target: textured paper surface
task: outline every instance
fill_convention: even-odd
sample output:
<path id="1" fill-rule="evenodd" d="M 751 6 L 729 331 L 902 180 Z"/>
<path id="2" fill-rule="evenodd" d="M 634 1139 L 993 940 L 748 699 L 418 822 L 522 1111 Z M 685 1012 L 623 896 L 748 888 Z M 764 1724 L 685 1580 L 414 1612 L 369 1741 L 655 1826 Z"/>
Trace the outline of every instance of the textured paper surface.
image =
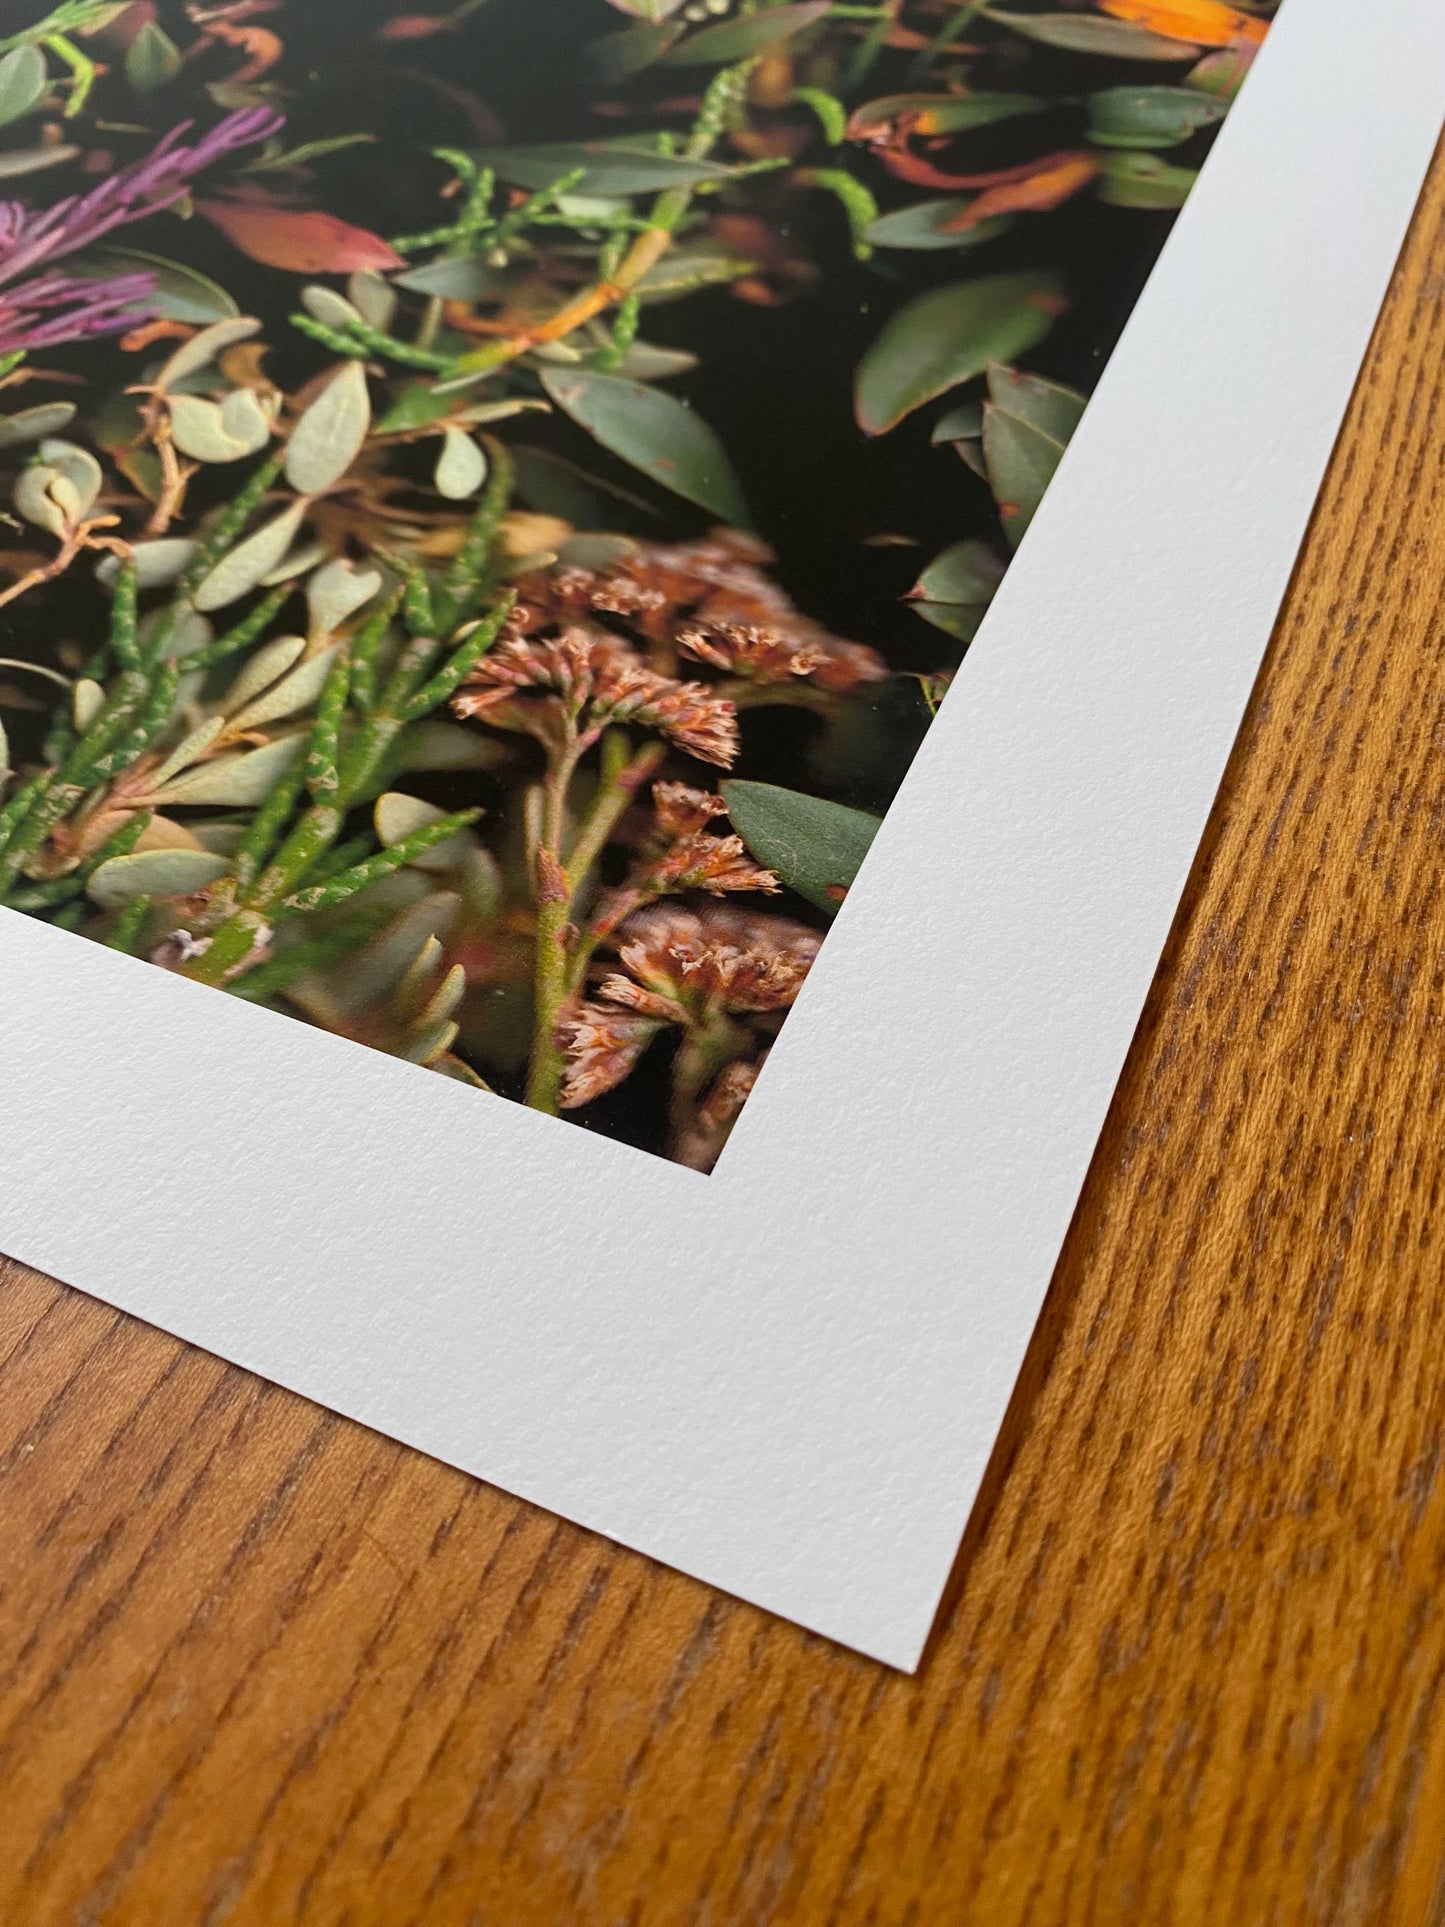
<path id="1" fill-rule="evenodd" d="M 1133 317 L 1034 526 L 886 823 L 716 1174 L 707 1179 L 88 944 L 13 912 L 0 912 L 0 1248 L 224 1356 L 713 1583 L 900 1667 L 916 1664 L 1218 784 L 1445 111 L 1445 11 L 1432 0 L 1375 0 L 1365 29 L 1347 0 L 1289 0 Z"/>

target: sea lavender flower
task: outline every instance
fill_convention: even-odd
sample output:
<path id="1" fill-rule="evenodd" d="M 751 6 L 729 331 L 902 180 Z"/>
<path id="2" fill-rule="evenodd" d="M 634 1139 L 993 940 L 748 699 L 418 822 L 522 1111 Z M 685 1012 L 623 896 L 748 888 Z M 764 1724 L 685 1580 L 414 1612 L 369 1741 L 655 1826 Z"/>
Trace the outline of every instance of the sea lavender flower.
<path id="1" fill-rule="evenodd" d="M 269 137 L 283 125 L 283 116 L 267 106 L 234 111 L 191 147 L 182 144 L 192 122 L 179 123 L 143 159 L 117 171 L 85 194 L 71 196 L 43 210 L 32 210 L 15 201 L 0 202 L 0 354 L 48 346 L 124 329 L 153 314 L 154 277 L 141 273 L 100 278 L 74 277 L 50 269 L 53 262 L 91 246 L 114 229 L 174 204 L 200 170 L 238 148 Z"/>

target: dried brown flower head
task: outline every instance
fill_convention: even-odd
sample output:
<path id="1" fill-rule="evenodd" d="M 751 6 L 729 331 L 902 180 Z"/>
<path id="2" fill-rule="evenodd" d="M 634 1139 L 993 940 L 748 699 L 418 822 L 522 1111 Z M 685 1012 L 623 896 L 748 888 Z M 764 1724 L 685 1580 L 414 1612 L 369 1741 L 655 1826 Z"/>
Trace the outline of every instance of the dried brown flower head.
<path id="1" fill-rule="evenodd" d="M 656 730 L 693 757 L 727 768 L 735 759 L 738 746 L 736 712 L 731 702 L 703 684 L 676 681 L 650 668 L 630 645 L 612 633 L 578 624 L 554 638 L 508 633 L 476 666 L 452 705 L 458 715 L 490 720 L 501 727 L 527 730 L 551 743 L 569 721 L 587 742 L 609 723 L 631 721 Z"/>
<path id="2" fill-rule="evenodd" d="M 678 648 L 685 654 L 723 672 L 762 684 L 777 683 L 806 678 L 829 690 L 840 692 L 887 677 L 888 669 L 882 658 L 866 646 L 844 641 L 802 618 L 794 618 L 786 625 L 726 622 L 686 628 L 677 637 Z"/>
<path id="3" fill-rule="evenodd" d="M 602 569 L 563 566 L 526 577 L 518 586 L 524 607 L 516 621 L 518 633 L 530 633 L 599 616 L 613 616 L 653 644 L 678 649 L 722 672 L 765 684 L 806 678 L 829 690 L 843 691 L 887 676 L 887 665 L 872 649 L 840 639 L 798 612 L 784 591 L 763 572 L 772 554 L 755 536 L 720 528 L 701 540 L 679 544 L 638 544 L 623 560 Z"/>
<path id="4" fill-rule="evenodd" d="M 603 1000 L 662 1015 L 660 1004 L 638 1002 L 638 988 L 689 1014 L 703 1015 L 709 1006 L 738 1014 L 773 1011 L 792 1005 L 822 942 L 818 932 L 787 919 L 719 905 L 696 911 L 665 903 L 637 912 L 621 930 L 617 956 L 628 976 L 612 973 L 598 988 Z"/>
<path id="5" fill-rule="evenodd" d="M 561 1029 L 569 1059 L 560 1096 L 562 1108 L 573 1109 L 592 1101 L 626 1080 L 648 1044 L 663 1026 L 660 1022 L 610 1005 L 587 1003 Z"/>

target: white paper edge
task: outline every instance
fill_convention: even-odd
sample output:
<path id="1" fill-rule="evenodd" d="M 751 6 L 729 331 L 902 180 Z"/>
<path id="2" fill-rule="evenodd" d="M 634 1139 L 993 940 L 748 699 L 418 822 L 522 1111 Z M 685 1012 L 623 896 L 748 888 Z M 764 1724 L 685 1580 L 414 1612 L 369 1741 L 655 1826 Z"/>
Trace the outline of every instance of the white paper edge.
<path id="1" fill-rule="evenodd" d="M 0 1248 L 150 1322 L 715 1585 L 903 1669 L 916 1665 L 1212 802 L 1445 112 L 1445 10 L 1430 0 L 1377 0 L 1364 24 L 1351 0 L 1288 0 L 1021 552 L 899 797 L 717 1173 L 707 1179 L 222 996 L 9 912 L 0 915 Z"/>

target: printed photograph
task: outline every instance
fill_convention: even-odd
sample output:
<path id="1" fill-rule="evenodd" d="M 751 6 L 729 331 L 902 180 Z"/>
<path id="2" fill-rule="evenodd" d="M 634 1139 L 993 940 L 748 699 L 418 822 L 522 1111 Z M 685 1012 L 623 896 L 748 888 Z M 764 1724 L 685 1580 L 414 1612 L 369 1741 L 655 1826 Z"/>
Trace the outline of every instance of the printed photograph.
<path id="1" fill-rule="evenodd" d="M 434 0 L 426 12 L 371 0 L 11 0 L 0 41 L 0 906 L 338 1036 L 707 1172 L 720 1154 L 940 703 L 968 703 L 963 663 L 1105 366 L 1269 29 L 1274 0 L 878 0 Z M 886 977 L 871 1021 L 890 1023 Z"/>

